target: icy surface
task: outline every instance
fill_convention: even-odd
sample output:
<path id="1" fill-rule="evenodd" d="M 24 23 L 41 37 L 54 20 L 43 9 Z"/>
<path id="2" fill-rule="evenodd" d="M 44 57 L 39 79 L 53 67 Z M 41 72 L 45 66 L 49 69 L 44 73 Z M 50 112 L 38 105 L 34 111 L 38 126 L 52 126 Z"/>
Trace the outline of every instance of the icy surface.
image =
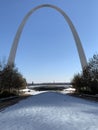
<path id="1" fill-rule="evenodd" d="M 25 100 L 20 101 L 19 103 L 9 107 L 0 113 L 0 130 L 98 130 L 98 103 L 94 102 L 87 101 L 82 99 L 80 99 L 66 95 L 58 93 L 52 92 L 45 92 L 47 93 L 42 93 L 37 95 L 31 96 Z"/>

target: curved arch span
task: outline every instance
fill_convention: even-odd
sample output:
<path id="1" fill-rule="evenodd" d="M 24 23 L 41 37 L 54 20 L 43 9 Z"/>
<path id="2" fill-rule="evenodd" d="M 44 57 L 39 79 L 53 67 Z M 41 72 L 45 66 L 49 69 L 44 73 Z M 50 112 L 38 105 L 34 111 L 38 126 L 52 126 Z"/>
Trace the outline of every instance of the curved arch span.
<path id="1" fill-rule="evenodd" d="M 64 18 L 67 22 L 70 28 L 74 38 L 78 52 L 80 60 L 80 61 L 82 68 L 83 69 L 86 65 L 87 67 L 87 62 L 83 49 L 80 39 L 76 30 L 72 22 L 65 12 L 61 9 L 56 6 L 48 4 L 44 4 L 37 6 L 29 11 L 25 16 L 20 25 L 15 36 L 12 46 L 9 56 L 8 61 L 8 65 L 10 65 L 10 66 L 14 64 L 16 53 L 20 37 L 24 27 L 29 17 L 37 10 L 41 8 L 47 7 L 52 8 L 58 11 Z"/>

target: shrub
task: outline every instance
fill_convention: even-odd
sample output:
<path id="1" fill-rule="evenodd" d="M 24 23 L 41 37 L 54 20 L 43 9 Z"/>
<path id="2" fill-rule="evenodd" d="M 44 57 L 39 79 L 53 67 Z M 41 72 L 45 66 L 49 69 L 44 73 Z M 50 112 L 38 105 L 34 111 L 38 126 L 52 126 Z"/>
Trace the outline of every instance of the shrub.
<path id="1" fill-rule="evenodd" d="M 78 92 L 88 93 L 93 94 L 98 94 L 98 55 L 94 55 L 93 58 L 90 59 L 88 64 L 81 73 L 82 74 L 79 74 L 75 75 L 72 81 L 73 86 L 75 87 Z"/>
<path id="2" fill-rule="evenodd" d="M 8 90 L 10 95 L 13 89 L 14 91 L 15 89 L 18 90 L 22 88 L 26 88 L 26 81 L 23 77 L 18 71 L 19 70 L 14 67 L 16 66 L 12 66 L 4 65 L 5 66 L 0 65 L 1 66 L 0 71 L 0 91 L 3 95 L 2 91 L 3 92 L 4 90 L 4 96 L 5 94 L 6 93 L 8 96 L 8 92 Z M 5 92 L 5 90 L 7 90 L 7 92 Z"/>
<path id="3" fill-rule="evenodd" d="M 7 91 L 3 91 L 0 95 L 0 98 L 11 97 L 12 96 L 16 96 L 18 94 L 11 92 Z"/>

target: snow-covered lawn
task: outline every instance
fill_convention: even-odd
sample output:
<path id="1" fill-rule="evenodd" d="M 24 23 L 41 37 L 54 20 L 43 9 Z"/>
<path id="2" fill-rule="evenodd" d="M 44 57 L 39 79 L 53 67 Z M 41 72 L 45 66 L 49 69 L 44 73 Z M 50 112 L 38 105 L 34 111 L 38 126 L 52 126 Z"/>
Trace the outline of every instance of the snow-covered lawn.
<path id="1" fill-rule="evenodd" d="M 20 101 L 18 104 L 13 105 L 1 112 L 0 113 L 0 130 L 98 130 L 98 103 L 88 101 L 81 99 L 58 93 L 52 92 L 45 92 L 47 93 L 42 93 L 37 95 L 31 96 L 25 100 Z"/>

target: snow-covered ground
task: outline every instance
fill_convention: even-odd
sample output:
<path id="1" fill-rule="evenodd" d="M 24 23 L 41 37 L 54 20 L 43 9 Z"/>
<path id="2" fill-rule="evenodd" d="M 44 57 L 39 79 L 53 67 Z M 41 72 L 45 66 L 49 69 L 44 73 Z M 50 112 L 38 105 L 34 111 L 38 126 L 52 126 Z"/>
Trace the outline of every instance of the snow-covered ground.
<path id="1" fill-rule="evenodd" d="M 63 94 L 54 92 L 45 92 L 47 93 L 42 93 L 37 95 L 31 96 L 25 100 L 20 101 L 19 103 L 9 107 L 4 110 L 5 111 L 0 112 L 0 130 L 98 130 L 98 103 L 94 102 L 87 101 L 83 99 L 80 99 Z"/>

